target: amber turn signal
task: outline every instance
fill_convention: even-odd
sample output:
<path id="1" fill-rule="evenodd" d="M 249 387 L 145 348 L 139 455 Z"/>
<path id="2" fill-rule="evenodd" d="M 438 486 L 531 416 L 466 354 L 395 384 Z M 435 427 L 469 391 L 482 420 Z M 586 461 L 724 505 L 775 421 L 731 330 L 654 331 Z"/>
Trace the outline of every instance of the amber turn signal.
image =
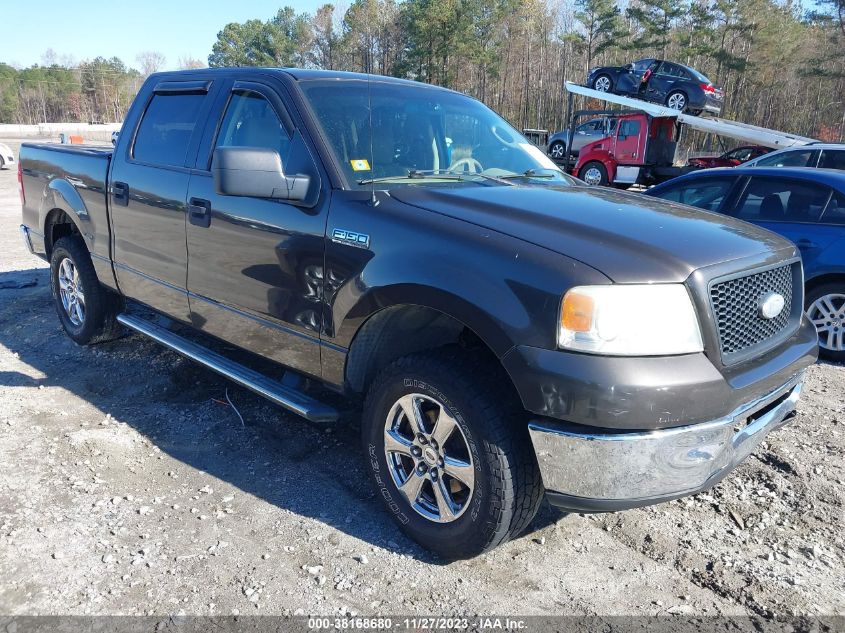
<path id="1" fill-rule="evenodd" d="M 595 306 L 593 297 L 571 290 L 566 293 L 563 299 L 561 311 L 561 327 L 571 332 L 588 332 L 592 329 L 594 309 Z"/>

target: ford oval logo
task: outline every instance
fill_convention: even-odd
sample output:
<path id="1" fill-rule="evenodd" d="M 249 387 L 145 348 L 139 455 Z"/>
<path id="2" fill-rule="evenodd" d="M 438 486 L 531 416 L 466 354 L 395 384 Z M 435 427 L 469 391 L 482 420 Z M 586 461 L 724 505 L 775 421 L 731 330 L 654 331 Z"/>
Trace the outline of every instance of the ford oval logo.
<path id="1" fill-rule="evenodd" d="M 759 306 L 761 316 L 766 319 L 773 319 L 781 313 L 785 304 L 785 298 L 781 294 L 774 292 L 769 292 L 760 299 Z"/>

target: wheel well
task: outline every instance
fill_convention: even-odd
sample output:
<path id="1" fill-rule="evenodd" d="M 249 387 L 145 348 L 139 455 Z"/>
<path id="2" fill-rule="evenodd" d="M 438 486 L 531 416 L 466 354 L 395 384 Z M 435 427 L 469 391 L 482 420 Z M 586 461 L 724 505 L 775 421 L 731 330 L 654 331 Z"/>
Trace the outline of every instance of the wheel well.
<path id="1" fill-rule="evenodd" d="M 806 281 L 806 290 L 805 295 L 808 294 L 811 288 L 815 288 L 821 285 L 829 283 L 840 283 L 845 284 L 845 273 L 830 273 L 815 277 Z"/>
<path id="2" fill-rule="evenodd" d="M 79 230 L 69 216 L 62 209 L 53 209 L 48 214 L 45 223 L 45 228 L 44 232 L 46 253 L 48 258 L 51 256 L 53 247 L 56 241 L 61 238 L 71 235 L 80 235 Z"/>
<path id="3" fill-rule="evenodd" d="M 455 344 L 465 347 L 468 352 L 488 356 L 491 361 L 500 364 L 494 353 L 471 329 L 447 314 L 431 308 L 413 305 L 402 305 L 383 309 L 368 319 L 355 336 L 347 356 L 345 372 L 346 385 L 355 393 L 363 393 L 381 368 L 401 357 L 413 353 Z"/>

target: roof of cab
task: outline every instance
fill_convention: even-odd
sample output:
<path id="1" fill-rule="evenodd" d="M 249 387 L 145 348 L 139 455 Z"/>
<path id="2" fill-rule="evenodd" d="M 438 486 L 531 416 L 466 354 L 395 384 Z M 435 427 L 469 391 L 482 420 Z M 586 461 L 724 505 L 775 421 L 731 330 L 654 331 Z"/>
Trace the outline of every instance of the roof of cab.
<path id="1" fill-rule="evenodd" d="M 429 88 L 451 92 L 456 91 L 426 83 L 383 75 L 331 70 L 307 69 L 284 67 L 221 67 L 175 71 L 168 71 L 156 74 L 159 78 L 186 76 L 200 76 L 220 74 L 231 75 L 239 72 L 282 73 L 287 75 L 297 81 L 324 80 L 353 81 L 368 81 Z"/>

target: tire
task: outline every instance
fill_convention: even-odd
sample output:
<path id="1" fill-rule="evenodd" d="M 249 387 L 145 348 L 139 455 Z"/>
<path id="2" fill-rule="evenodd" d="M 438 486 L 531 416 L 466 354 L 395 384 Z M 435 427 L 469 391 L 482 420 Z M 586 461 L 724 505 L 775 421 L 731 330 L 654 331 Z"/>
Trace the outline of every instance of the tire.
<path id="1" fill-rule="evenodd" d="M 115 320 L 121 305 L 120 300 L 100 284 L 84 242 L 78 236 L 67 236 L 59 239 L 54 245 L 51 257 L 51 289 L 59 319 L 65 331 L 72 340 L 81 345 L 92 344 L 116 338 L 119 332 L 119 326 Z"/>
<path id="2" fill-rule="evenodd" d="M 607 171 L 604 165 L 598 161 L 589 161 L 579 172 L 579 177 L 590 185 L 601 186 L 607 186 L 609 182 Z"/>
<path id="3" fill-rule="evenodd" d="M 550 157 L 555 160 L 561 160 L 565 157 L 566 149 L 566 144 L 561 141 L 555 141 L 550 147 L 548 152 Z"/>
<path id="4" fill-rule="evenodd" d="M 669 93 L 666 98 L 665 105 L 671 109 L 677 110 L 683 112 L 687 109 L 688 103 L 687 95 L 683 91 L 676 90 Z"/>
<path id="5" fill-rule="evenodd" d="M 845 362 L 845 282 L 822 284 L 809 289 L 805 301 L 807 315 L 819 334 L 819 355 L 828 360 L 839 362 Z"/>
<path id="6" fill-rule="evenodd" d="M 372 479 L 391 516 L 408 536 L 427 549 L 446 559 L 470 558 L 490 550 L 525 530 L 533 519 L 543 498 L 543 487 L 527 429 L 526 416 L 517 398 L 503 384 L 491 362 L 474 359 L 458 347 L 417 353 L 396 360 L 380 372 L 368 392 L 363 413 L 362 438 Z M 412 431 L 407 411 L 416 405 L 421 413 L 419 426 L 428 440 L 411 442 Z M 445 420 L 452 428 L 448 441 L 439 446 L 435 441 Z M 398 489 L 400 484 L 421 481 L 415 493 L 407 495 Z M 436 481 L 450 491 L 437 504 Z M 395 438 L 390 444 L 400 450 L 386 452 L 387 437 Z M 449 471 L 458 473 L 469 485 L 451 477 Z M 414 479 L 414 472 L 423 472 L 421 479 Z M 436 455 L 448 459 L 449 468 Z"/>
<path id="7" fill-rule="evenodd" d="M 602 92 L 613 92 L 613 82 L 610 76 L 606 74 L 600 74 L 593 82 L 592 89 Z"/>
<path id="8" fill-rule="evenodd" d="M 0 170 L 6 169 L 5 168 L 5 161 L 3 157 L 1 155 L 0 158 Z"/>

